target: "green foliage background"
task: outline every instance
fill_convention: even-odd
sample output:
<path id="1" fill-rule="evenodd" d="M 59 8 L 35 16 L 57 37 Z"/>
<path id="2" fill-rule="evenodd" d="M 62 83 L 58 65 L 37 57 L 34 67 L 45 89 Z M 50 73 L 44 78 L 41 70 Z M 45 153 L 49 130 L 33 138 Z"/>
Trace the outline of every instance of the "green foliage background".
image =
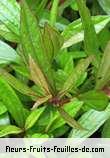
<path id="1" fill-rule="evenodd" d="M 64 0 L 22 0 L 18 1 L 14 0 L 0 0 L 0 137 L 16 137 L 39 138 L 65 137 L 78 138 L 99 137 L 110 138 L 110 57 L 110 4 L 109 0 Z"/>

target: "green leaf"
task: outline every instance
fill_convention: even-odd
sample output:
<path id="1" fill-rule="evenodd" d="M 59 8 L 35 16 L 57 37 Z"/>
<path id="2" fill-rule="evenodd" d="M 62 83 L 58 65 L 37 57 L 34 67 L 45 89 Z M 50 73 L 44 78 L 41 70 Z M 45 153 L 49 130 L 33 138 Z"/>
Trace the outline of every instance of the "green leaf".
<path id="1" fill-rule="evenodd" d="M 69 76 L 65 82 L 62 88 L 59 93 L 60 96 L 62 96 L 66 94 L 70 89 L 71 91 L 71 89 L 76 87 L 77 82 L 80 78 L 86 71 L 93 58 L 94 57 L 89 56 L 91 57 L 89 57 L 85 59 L 81 59 L 77 65 L 74 70 Z"/>
<path id="2" fill-rule="evenodd" d="M 82 24 L 81 19 L 79 19 L 75 21 L 68 25 L 62 33 L 63 37 L 64 37 L 64 41 L 63 48 L 66 48 L 72 46 L 74 44 L 78 44 L 76 43 L 80 42 L 84 40 L 84 32 Z M 99 33 L 106 25 L 110 20 L 110 17 L 106 15 L 100 15 L 92 17 L 92 19 L 95 29 L 96 33 Z"/>
<path id="3" fill-rule="evenodd" d="M 81 130 L 73 129 L 70 134 L 69 137 L 74 138 L 87 138 L 89 137 L 99 129 L 110 116 L 110 104 L 109 104 L 105 111 L 99 112 L 94 110 L 90 110 L 82 115 L 78 122 L 86 129 L 88 130 L 83 131 Z"/>
<path id="4" fill-rule="evenodd" d="M 107 107 L 107 106 L 109 102 L 109 100 L 107 96 L 104 92 L 92 90 L 93 91 L 89 91 L 78 96 L 79 100 L 80 98 L 81 100 L 82 101 L 88 106 L 96 110 L 100 110 L 98 111 L 103 110 Z"/>
<path id="5" fill-rule="evenodd" d="M 49 25 L 50 24 L 45 24 L 44 29 L 43 37 L 43 41 L 45 45 L 45 50 L 46 48 L 45 52 L 46 51 L 48 58 L 48 60 L 51 64 L 53 60 L 56 56 L 60 50 L 62 45 L 63 45 L 63 38 L 59 32 L 54 28 Z"/>
<path id="6" fill-rule="evenodd" d="M 52 7 L 50 13 L 50 22 L 52 26 L 54 26 L 56 22 L 57 18 L 58 10 L 58 6 L 60 1 L 58 0 L 53 0 L 52 5 Z"/>
<path id="7" fill-rule="evenodd" d="M 39 14 L 39 16 L 42 15 L 43 10 L 45 7 L 48 1 L 49 0 L 41 0 L 43 1 L 39 0 L 35 1 L 37 0 L 26 0 L 29 6 L 34 13 L 38 16 Z"/>
<path id="8" fill-rule="evenodd" d="M 5 114 L 3 113 L 7 112 L 7 108 L 6 107 L 3 103 L 3 102 L 0 101 L 0 115 Z"/>
<path id="9" fill-rule="evenodd" d="M 3 102 L 6 107 L 8 111 L 16 122 L 19 127 L 23 127 L 24 125 L 25 119 L 24 115 L 24 111 L 23 106 L 19 99 L 13 90 L 7 83 L 4 78 L 0 77 L 0 98 L 2 102 Z"/>
<path id="10" fill-rule="evenodd" d="M 45 94 L 49 94 L 47 95 L 51 94 L 50 89 L 49 91 L 49 86 L 44 75 L 41 70 L 37 64 L 38 63 L 35 63 L 33 59 L 32 60 L 31 55 L 29 61 L 30 69 L 31 77 L 35 84 L 41 87 L 42 87 L 43 91 L 44 89 Z"/>
<path id="11" fill-rule="evenodd" d="M 110 118 L 105 122 L 102 132 L 102 138 L 110 138 Z"/>
<path id="12" fill-rule="evenodd" d="M 71 73 L 69 72 L 73 71 L 74 66 L 73 57 L 71 53 L 69 52 L 68 54 L 68 52 L 64 50 L 62 51 L 57 55 L 55 59 L 57 64 L 59 68 L 64 70 L 66 73 Z"/>
<path id="13" fill-rule="evenodd" d="M 65 134 L 67 134 L 65 133 L 69 131 L 69 129 L 70 129 L 68 125 L 64 125 L 58 128 L 53 131 L 52 130 L 52 135 L 56 138 L 58 138 Z"/>
<path id="14" fill-rule="evenodd" d="M 17 36 L 12 32 L 8 29 L 7 28 L 4 24 L 0 23 L 0 36 L 6 40 L 12 42 L 17 42 L 18 44 L 19 40 L 18 36 Z"/>
<path id="15" fill-rule="evenodd" d="M 45 97 L 45 93 L 43 92 L 42 88 L 36 85 L 34 85 L 31 87 L 34 92 L 36 92 L 36 93 L 39 97 L 40 98 L 44 98 Z"/>
<path id="16" fill-rule="evenodd" d="M 87 77 L 87 72 L 86 72 L 84 73 L 83 73 L 77 81 L 76 83 L 76 87 L 78 87 L 83 84 Z"/>
<path id="17" fill-rule="evenodd" d="M 46 134 L 36 133 L 32 135 L 31 138 L 48 138 L 50 137 Z"/>
<path id="18" fill-rule="evenodd" d="M 6 113 L 8 112 L 4 113 L 1 115 L 0 116 L 0 126 L 5 125 L 9 125 L 10 123 L 10 118 L 8 113 Z"/>
<path id="19" fill-rule="evenodd" d="M 55 26 L 59 31 L 63 31 L 65 28 L 69 23 L 68 19 L 65 18 L 61 16 L 57 16 L 57 23 L 56 21 Z M 45 24 L 45 23 L 49 23 L 50 21 L 50 12 L 46 10 L 45 9 L 42 16 L 39 20 L 41 21 L 39 21 L 39 25 L 43 28 Z M 60 13 L 59 12 L 59 14 L 60 14 Z"/>
<path id="20" fill-rule="evenodd" d="M 39 13 L 39 15 L 43 13 L 48 1 L 49 0 L 41 0 L 43 1 L 39 1 L 41 2 L 37 4 L 39 4 L 36 9 L 36 14 L 38 15 Z"/>
<path id="21" fill-rule="evenodd" d="M 105 12 L 110 15 L 110 1 L 108 0 L 98 0 L 99 3 Z"/>
<path id="22" fill-rule="evenodd" d="M 51 66 L 48 60 L 44 44 L 42 37 L 42 35 L 38 22 L 36 18 L 29 9 L 29 8 L 26 3 L 25 0 L 22 0 L 21 7 L 21 18 L 20 33 L 20 37 L 23 50 L 24 55 L 28 65 L 29 56 L 31 56 L 42 71 L 46 77 L 46 79 L 48 80 L 49 86 L 50 84 L 52 91 L 54 88 L 54 84 L 52 79 L 53 75 L 52 71 Z"/>
<path id="23" fill-rule="evenodd" d="M 77 129 L 84 130 L 84 128 L 73 118 L 61 107 L 59 107 L 57 108 L 60 114 L 67 124 L 71 127 Z"/>
<path id="24" fill-rule="evenodd" d="M 100 57 L 99 54 L 99 48 L 98 41 L 96 33 L 94 26 L 92 22 L 91 16 L 89 10 L 86 6 L 86 2 L 83 0 L 76 0 L 79 10 L 80 15 L 81 17 L 82 23 L 84 30 L 84 41 L 85 51 L 87 54 L 88 55 L 93 55 L 95 56 L 94 61 L 94 66 L 97 67 L 99 66 Z"/>
<path id="25" fill-rule="evenodd" d="M 100 44 L 101 50 L 104 52 L 105 49 L 107 44 L 110 39 L 110 34 L 109 27 L 109 23 L 100 33 L 98 36 L 98 37 Z"/>
<path id="26" fill-rule="evenodd" d="M 87 57 L 86 53 L 83 51 L 76 51 L 72 52 L 69 52 L 73 58 L 73 59 L 77 59 Z"/>
<path id="27" fill-rule="evenodd" d="M 19 128 L 13 125 L 3 125 L 5 126 L 0 126 L 0 137 L 3 137 L 7 135 L 14 134 L 18 134 L 22 132 L 22 129 Z"/>
<path id="28" fill-rule="evenodd" d="M 35 103 L 32 108 L 33 109 L 37 108 L 38 106 L 46 102 L 53 97 L 50 95 L 46 95 L 48 96 L 40 97 L 39 97 Z"/>
<path id="29" fill-rule="evenodd" d="M 21 5 L 21 15 L 20 32 L 20 37 L 23 50 L 23 52 L 25 55 L 25 57 L 28 64 L 28 60 L 30 53 L 31 55 L 34 59 L 35 59 L 39 58 L 37 56 L 37 51 L 41 58 L 42 53 L 41 55 L 40 41 L 39 43 L 39 41 L 41 37 L 40 38 L 41 34 L 40 29 L 38 26 L 38 22 L 36 18 L 29 9 L 25 1 L 26 0 L 22 0 Z"/>
<path id="30" fill-rule="evenodd" d="M 109 61 L 110 57 L 110 41 L 109 41 L 103 55 L 100 66 L 98 70 L 96 82 L 96 89 L 102 89 L 106 84 L 107 86 L 108 81 L 110 81 L 110 59 Z"/>
<path id="31" fill-rule="evenodd" d="M 68 75 L 62 70 L 60 69 L 56 71 L 55 78 L 56 87 L 57 91 L 60 91 L 62 87 L 62 86 L 67 78 L 68 78 L 69 74 Z"/>
<path id="32" fill-rule="evenodd" d="M 40 117 L 36 124 L 36 126 L 38 126 L 42 127 L 40 126 L 44 127 L 45 132 L 46 130 L 45 129 L 49 127 L 50 128 L 49 126 L 51 125 L 51 121 L 52 123 L 54 119 L 54 116 L 57 117 L 55 116 L 57 111 L 55 107 L 51 105 L 49 106 L 48 104 L 45 110 L 42 115 L 42 117 Z M 44 122 L 44 120 L 45 120 L 45 121 Z M 47 130 L 48 132 L 48 129 Z"/>
<path id="33" fill-rule="evenodd" d="M 83 102 L 78 100 L 78 99 L 75 98 L 73 99 L 68 103 L 66 103 L 63 107 L 66 112 L 72 117 L 74 118 L 77 113 L 81 108 L 83 104 Z M 52 121 L 51 119 L 52 122 L 50 127 L 49 132 L 52 132 L 56 129 L 64 125 L 65 124 L 66 124 L 65 118 L 64 120 L 61 115 L 60 116 L 59 112 L 56 112 L 52 117 Z"/>
<path id="34" fill-rule="evenodd" d="M 40 107 L 42 108 L 37 108 L 31 112 L 31 113 L 27 118 L 25 124 L 25 129 L 27 130 L 33 126 L 37 121 L 41 115 L 44 111 L 46 107 Z"/>
<path id="35" fill-rule="evenodd" d="M 59 6 L 58 11 L 59 15 L 62 15 L 65 9 L 66 8 L 71 4 L 71 0 L 67 0 L 65 1 L 61 4 Z"/>
<path id="36" fill-rule="evenodd" d="M 2 69 L 0 69 L 0 76 L 3 76 L 11 86 L 23 94 L 27 95 L 28 96 L 33 96 L 37 97 L 37 94 L 30 88 L 26 85 L 24 84 L 19 80 L 9 73 Z"/>
<path id="37" fill-rule="evenodd" d="M 55 73 L 55 83 L 57 91 L 61 90 L 62 86 L 69 76 L 74 70 L 74 63 L 72 55 L 66 51 L 63 51 L 57 55 L 56 59 L 55 59 L 57 64 L 59 68 Z"/>
<path id="38" fill-rule="evenodd" d="M 15 41 L 16 38 L 16 41 L 19 41 L 19 33 L 20 17 L 20 8 L 17 2 L 15 1 L 17 0 L 3 0 L 5 1 L 0 0 L 0 20 L 1 22 L 6 28 L 4 31 L 7 33 L 8 31 L 8 35 L 5 34 L 4 38 L 5 37 L 8 41 L 9 37 L 9 33 L 12 37 L 12 39 L 10 36 L 10 40 L 11 38 L 13 42 L 13 36 Z M 2 34 L 0 35 L 3 35 L 3 31 Z M 2 28 L 0 29 L 1 31 L 2 29 Z M 6 31 L 5 31 L 6 29 L 8 30 Z"/>
<path id="39" fill-rule="evenodd" d="M 73 10 L 78 11 L 78 7 L 76 1 L 77 0 L 72 0 L 71 5 L 70 5 Z"/>
<path id="40" fill-rule="evenodd" d="M 1 41 L 0 42 L 0 64 L 9 64 L 11 62 L 18 62 L 19 57 L 14 49 L 12 48 L 7 44 Z"/>
<path id="41" fill-rule="evenodd" d="M 27 78 L 30 78 L 29 70 L 27 70 L 27 68 L 23 65 L 16 65 L 14 64 L 9 66 L 13 67 L 11 68 L 15 70 L 15 72 Z"/>

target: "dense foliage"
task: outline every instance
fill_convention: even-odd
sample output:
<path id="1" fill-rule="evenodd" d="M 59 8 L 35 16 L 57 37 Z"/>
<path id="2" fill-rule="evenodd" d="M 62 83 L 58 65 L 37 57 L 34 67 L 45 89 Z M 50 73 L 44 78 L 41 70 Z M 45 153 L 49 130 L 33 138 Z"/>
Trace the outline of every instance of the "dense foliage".
<path id="1" fill-rule="evenodd" d="M 109 0 L 49 0 L 18 0 L 0 0 L 0 137 L 26 137 L 31 138 L 54 137 L 69 137 L 73 138 L 102 137 L 110 137 L 110 105 L 109 101 L 110 97 L 110 4 Z"/>

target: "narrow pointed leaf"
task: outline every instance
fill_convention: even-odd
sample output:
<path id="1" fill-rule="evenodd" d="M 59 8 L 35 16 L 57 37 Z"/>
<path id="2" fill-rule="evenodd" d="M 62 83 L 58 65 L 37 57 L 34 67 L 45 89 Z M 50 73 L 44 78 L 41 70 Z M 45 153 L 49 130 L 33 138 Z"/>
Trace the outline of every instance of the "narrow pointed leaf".
<path id="1" fill-rule="evenodd" d="M 37 108 L 31 112 L 31 113 L 27 118 L 25 124 L 25 129 L 27 130 L 33 126 L 37 121 L 41 115 L 44 111 L 46 107 L 41 107 L 43 108 L 38 108 L 37 110 Z"/>
<path id="2" fill-rule="evenodd" d="M 85 59 L 80 60 L 80 61 L 74 70 L 70 75 L 66 81 L 65 82 L 60 92 L 59 93 L 60 97 L 61 96 L 65 95 L 68 91 L 74 87 L 75 89 L 75 87 L 77 83 L 77 82 L 80 78 L 86 71 L 93 58 L 94 57 L 89 56 L 91 57 L 89 57 Z"/>
<path id="3" fill-rule="evenodd" d="M 110 118 L 105 122 L 102 132 L 102 138 L 110 138 Z"/>
<path id="4" fill-rule="evenodd" d="M 27 5 L 28 4 L 24 1 L 26 0 L 22 0 L 21 5 L 21 17 L 20 30 L 21 42 L 23 50 L 24 55 L 25 53 L 25 57 L 27 61 L 28 64 L 28 60 L 30 53 L 31 55 L 35 60 L 39 61 L 42 56 L 41 49 L 40 45 L 41 47 L 40 41 L 41 43 L 41 34 L 40 29 L 38 25 L 38 22 L 36 18 L 32 13 Z M 38 56 L 39 53 L 39 58 Z"/>
<path id="5" fill-rule="evenodd" d="M 49 62 L 51 63 L 56 56 L 60 50 L 62 45 L 63 45 L 63 38 L 59 32 L 54 28 L 49 25 L 50 24 L 45 24 L 43 36 L 44 43 L 45 45 L 45 49 L 47 50 L 45 50 L 47 54 Z"/>
<path id="6" fill-rule="evenodd" d="M 0 101 L 0 115 L 1 115 L 7 112 L 7 108 L 6 107 L 3 103 L 3 102 Z"/>
<path id="7" fill-rule="evenodd" d="M 34 13 L 38 16 L 39 14 L 39 16 L 42 15 L 42 12 L 44 8 L 45 8 L 48 1 L 49 0 L 44 0 L 40 1 L 42 0 L 36 0 L 38 1 L 34 0 L 29 1 L 31 0 L 26 0 L 29 6 Z"/>
<path id="8" fill-rule="evenodd" d="M 61 107 L 59 107 L 57 108 L 60 114 L 67 124 L 68 124 L 72 127 L 77 129 L 84 130 L 84 128 L 72 117 Z"/>
<path id="9" fill-rule="evenodd" d="M 1 22 L 8 31 L 6 32 L 9 32 L 16 40 L 17 42 L 19 39 L 19 34 L 20 18 L 20 8 L 17 2 L 15 1 L 17 0 L 0 0 L 0 20 Z M 8 40 L 7 36 L 5 35 L 6 36 L 2 36 L 4 37 Z M 0 35 L 3 35 L 3 31 L 2 34 Z M 12 40 L 13 42 L 13 37 Z M 9 38 L 9 35 L 8 36 Z M 11 38 L 10 39 L 11 41 Z"/>
<path id="10" fill-rule="evenodd" d="M 28 96 L 33 96 L 37 97 L 37 94 L 30 88 L 26 85 L 24 84 L 19 80 L 9 73 L 2 69 L 0 69 L 0 76 L 3 76 L 11 86 L 23 94 L 27 95 Z"/>
<path id="11" fill-rule="evenodd" d="M 79 99 L 73 98 L 75 99 L 71 99 L 71 101 L 63 106 L 64 109 L 73 119 L 77 113 L 81 108 L 83 104 L 83 102 L 78 100 Z M 55 114 L 56 115 L 51 118 L 55 118 L 49 130 L 51 132 L 55 131 L 54 130 L 59 128 L 63 126 L 63 124 L 64 126 L 66 122 L 65 119 L 63 119 L 61 115 L 60 116 L 59 112 L 58 112 Z"/>
<path id="12" fill-rule="evenodd" d="M 99 129 L 105 122 L 110 116 L 110 104 L 109 104 L 105 111 L 99 112 L 94 110 L 90 110 L 81 116 L 81 117 L 78 122 L 86 129 L 88 129 L 84 131 L 75 129 L 75 130 L 73 129 L 70 134 L 69 137 L 74 138 L 87 138 L 89 137 Z"/>
<path id="13" fill-rule="evenodd" d="M 31 138 L 48 138 L 50 137 L 46 134 L 36 133 L 32 135 Z"/>
<path id="14" fill-rule="evenodd" d="M 20 36 L 23 52 L 25 59 L 27 62 L 28 65 L 29 57 L 30 56 L 31 56 L 37 64 L 39 66 L 46 77 L 51 88 L 51 91 L 56 88 L 54 88 L 53 75 L 52 69 L 47 57 L 45 46 L 43 41 L 42 34 L 40 29 L 38 20 L 36 18 L 30 10 L 25 0 L 22 0 L 21 5 L 21 19 L 20 32 Z"/>
<path id="15" fill-rule="evenodd" d="M 12 42 L 19 43 L 19 37 L 11 31 L 3 24 L 1 22 L 0 27 L 0 36 L 6 40 Z"/>
<path id="16" fill-rule="evenodd" d="M 8 63 L 13 62 L 17 63 L 19 59 L 19 56 L 18 56 L 16 51 L 7 44 L 2 41 L 0 41 L 0 64 L 10 64 Z"/>
<path id="17" fill-rule="evenodd" d="M 2 137 L 12 134 L 20 134 L 22 131 L 23 130 L 13 125 L 3 125 L 5 126 L 0 126 L 0 137 Z"/>
<path id="18" fill-rule="evenodd" d="M 27 78 L 30 78 L 29 70 L 27 70 L 27 68 L 23 65 L 13 65 L 15 64 L 11 65 L 11 68 L 15 70 L 14 71 L 23 76 Z"/>
<path id="19" fill-rule="evenodd" d="M 23 106 L 21 102 L 13 90 L 8 84 L 5 80 L 5 79 L 0 77 L 0 98 L 2 102 L 3 102 L 6 107 L 8 111 L 11 115 L 19 127 L 23 127 L 24 125 L 25 119 Z"/>
<path id="20" fill-rule="evenodd" d="M 38 63 L 35 63 L 33 59 L 32 60 L 31 55 L 29 59 L 30 71 L 32 80 L 38 85 L 43 88 L 43 89 L 46 94 L 50 94 L 49 87 L 44 75 L 43 74 L 41 70 L 37 64 Z"/>
<path id="21" fill-rule="evenodd" d="M 57 0 L 53 0 L 51 9 L 50 14 L 50 23 L 53 27 L 55 25 L 57 18 L 58 10 L 59 2 L 61 1 Z"/>
<path id="22" fill-rule="evenodd" d="M 110 57 L 110 41 L 109 41 L 103 55 L 100 66 L 98 71 L 96 83 L 96 89 L 100 89 L 104 87 L 108 82 L 109 80 L 110 82 L 110 59 L 109 61 Z"/>
<path id="23" fill-rule="evenodd" d="M 98 111 L 102 110 L 106 110 L 105 109 L 107 106 L 109 102 L 109 100 L 107 96 L 104 92 L 100 91 L 99 91 L 91 90 L 93 91 L 89 91 L 78 96 L 79 99 L 84 102 L 87 106 L 92 108 L 96 110 L 100 110 Z"/>
<path id="24" fill-rule="evenodd" d="M 84 40 L 85 50 L 88 56 L 89 55 L 93 55 L 93 53 L 95 57 L 94 60 L 94 64 L 97 68 L 99 65 L 100 60 L 99 55 L 99 49 L 98 40 L 97 38 L 95 29 L 91 19 L 91 16 L 89 10 L 86 6 L 86 2 L 83 0 L 76 0 L 79 10 L 79 11 L 81 17 L 82 23 L 84 30 Z"/>
<path id="25" fill-rule="evenodd" d="M 53 97 L 51 96 L 53 95 L 51 95 L 44 97 L 40 98 L 39 97 L 33 106 L 32 109 L 34 109 L 38 107 L 40 105 L 46 102 Z"/>
<path id="26" fill-rule="evenodd" d="M 67 26 L 62 33 L 63 37 L 64 37 L 64 41 L 63 48 L 66 48 L 78 43 L 84 40 L 84 30 L 82 24 L 81 19 L 78 19 Z M 105 27 L 107 23 L 109 23 L 110 20 L 110 16 L 105 15 L 101 16 L 103 15 L 100 15 L 91 17 L 92 19 L 93 25 L 94 23 L 95 30 L 97 34 Z"/>
<path id="27" fill-rule="evenodd" d="M 98 0 L 99 3 L 102 8 L 106 13 L 110 15 L 110 1 L 108 0 Z"/>

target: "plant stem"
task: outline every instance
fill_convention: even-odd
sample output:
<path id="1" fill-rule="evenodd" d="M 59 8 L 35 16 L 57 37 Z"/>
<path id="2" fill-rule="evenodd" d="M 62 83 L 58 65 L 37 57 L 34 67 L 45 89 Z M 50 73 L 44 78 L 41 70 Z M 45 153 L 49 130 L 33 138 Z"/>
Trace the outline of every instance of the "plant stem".
<path id="1" fill-rule="evenodd" d="M 53 2 L 50 15 L 50 23 L 53 27 L 55 25 L 57 17 L 58 9 L 59 0 L 53 0 Z"/>

